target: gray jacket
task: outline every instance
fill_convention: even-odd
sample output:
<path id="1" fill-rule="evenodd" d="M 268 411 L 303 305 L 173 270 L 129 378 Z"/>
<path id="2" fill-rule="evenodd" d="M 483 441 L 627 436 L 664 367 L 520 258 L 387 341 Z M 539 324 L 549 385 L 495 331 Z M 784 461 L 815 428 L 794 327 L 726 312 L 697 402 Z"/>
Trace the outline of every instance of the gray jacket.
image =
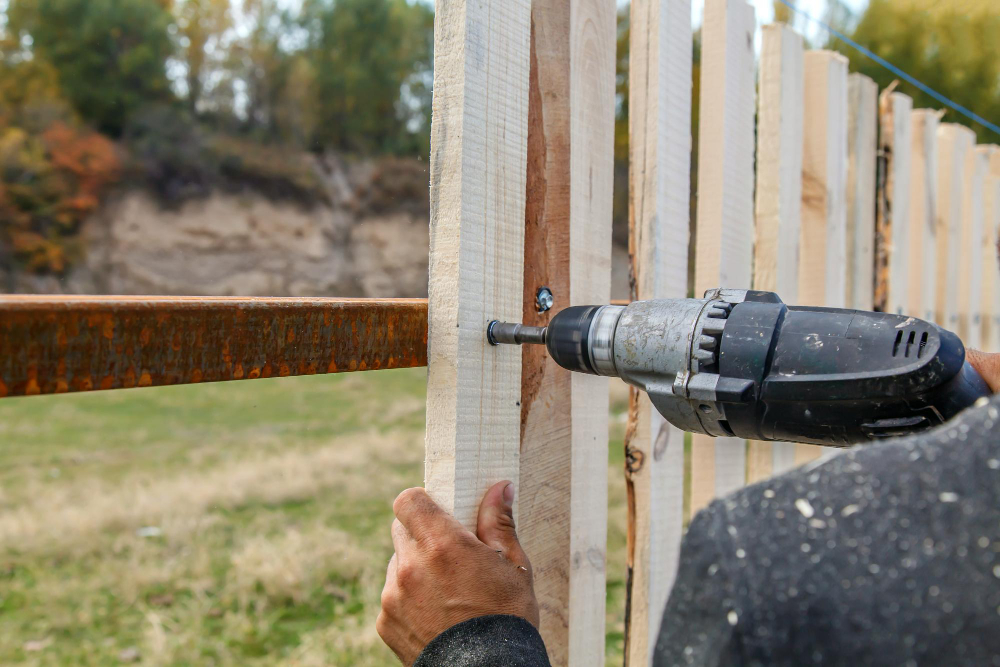
<path id="1" fill-rule="evenodd" d="M 1000 665 L 1000 400 L 999 396 L 928 434 L 847 451 L 825 458 L 783 476 L 748 487 L 708 507 L 694 518 L 683 544 L 679 574 L 665 612 L 655 652 L 654 665 Z M 538 631 L 522 619 L 495 615 L 458 624 L 435 639 L 417 661 L 418 666 L 549 665 Z"/>

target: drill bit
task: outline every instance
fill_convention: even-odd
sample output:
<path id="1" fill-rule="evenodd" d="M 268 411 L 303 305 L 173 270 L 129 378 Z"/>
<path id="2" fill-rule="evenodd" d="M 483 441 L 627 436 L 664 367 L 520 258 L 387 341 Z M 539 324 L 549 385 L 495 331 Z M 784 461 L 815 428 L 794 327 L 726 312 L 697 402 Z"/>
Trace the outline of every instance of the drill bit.
<path id="1" fill-rule="evenodd" d="M 502 323 L 498 321 L 494 321 L 489 324 L 487 332 L 487 339 L 491 345 L 512 344 L 516 345 L 527 344 L 545 345 L 547 331 L 546 327 L 537 327 L 527 326 L 517 323 Z"/>

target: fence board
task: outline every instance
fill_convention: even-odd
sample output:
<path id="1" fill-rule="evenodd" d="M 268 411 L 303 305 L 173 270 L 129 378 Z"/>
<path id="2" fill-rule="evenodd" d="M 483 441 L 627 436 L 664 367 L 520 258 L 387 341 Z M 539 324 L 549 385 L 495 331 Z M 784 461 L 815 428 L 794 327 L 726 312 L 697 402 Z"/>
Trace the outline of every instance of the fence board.
<path id="1" fill-rule="evenodd" d="M 787 304 L 796 304 L 798 300 L 799 265 L 799 245 L 801 223 L 804 62 L 803 41 L 800 35 L 785 24 L 762 26 L 762 43 L 759 70 L 758 124 L 756 202 L 756 237 L 754 263 L 754 289 L 778 292 Z M 784 471 L 793 464 L 793 444 L 750 441 L 748 455 L 748 480 L 756 481 Z"/>
<path id="2" fill-rule="evenodd" d="M 937 225 L 937 284 L 935 304 L 936 320 L 938 324 L 952 331 L 957 331 L 959 323 L 958 302 L 959 268 L 961 257 L 961 233 L 964 207 L 963 200 L 965 166 L 974 142 L 974 133 L 969 129 L 958 124 L 944 123 L 938 128 L 938 193 L 936 213 Z"/>
<path id="3" fill-rule="evenodd" d="M 630 96 L 630 248 L 633 299 L 687 297 L 690 197 L 692 42 L 690 0 L 633 0 L 631 7 Z M 683 526 L 684 435 L 664 421 L 651 405 L 648 397 L 632 390 L 626 440 L 629 507 L 628 598 L 626 624 L 626 665 L 644 666 L 650 663 L 664 606 L 675 575 Z"/>
<path id="4" fill-rule="evenodd" d="M 523 253 L 529 72 L 530 0 L 506 0 L 499 4 L 470 0 L 449 0 L 437 3 L 435 18 L 435 61 L 431 164 L 431 222 L 430 237 L 428 375 L 425 483 L 431 497 L 468 527 L 474 527 L 482 495 L 490 485 L 505 479 L 519 480 L 521 350 L 513 346 L 489 347 L 484 332 L 490 320 L 517 321 L 522 315 Z"/>
<path id="5" fill-rule="evenodd" d="M 742 0 L 707 0 L 705 4 L 702 41 L 699 153 L 699 194 L 697 226 L 695 290 L 697 296 L 714 287 L 743 288 L 751 285 L 753 228 L 755 79 L 753 42 L 755 29 L 754 9 Z M 693 513 L 703 507 L 714 497 L 724 495 L 744 485 L 746 478 L 746 442 L 740 439 L 694 436 L 692 450 L 691 507 Z"/>
<path id="6" fill-rule="evenodd" d="M 886 90 L 880 97 L 880 152 L 883 158 L 885 178 L 880 208 L 879 233 L 882 243 L 879 259 L 885 290 L 875 299 L 887 313 L 904 314 L 908 309 L 911 272 L 910 261 L 910 218 L 908 210 L 910 202 L 910 165 L 912 99 L 906 95 Z"/>
<path id="7" fill-rule="evenodd" d="M 523 322 L 545 327 L 553 315 L 566 306 L 605 303 L 610 299 L 611 218 L 613 175 L 615 8 L 611 0 L 533 0 L 532 20 Z M 540 346 L 525 346 L 522 350 L 520 512 L 519 537 L 535 568 L 535 589 L 541 609 L 541 631 L 553 665 L 600 664 L 604 652 L 607 477 L 608 379 L 566 372 L 557 366 Z M 555 296 L 556 307 L 541 314 L 535 302 L 538 288 L 548 286 Z"/>
<path id="8" fill-rule="evenodd" d="M 982 318 L 981 313 L 984 276 L 983 270 L 984 216 L 985 181 L 989 171 L 990 149 L 984 146 L 976 146 L 967 156 L 964 181 L 962 230 L 961 235 L 961 254 L 959 282 L 959 326 L 958 333 L 967 346 L 978 348 L 982 346 Z"/>
<path id="9" fill-rule="evenodd" d="M 910 240 L 910 266 L 914 268 L 909 285 L 907 314 L 934 322 L 936 280 L 937 242 L 936 233 L 937 181 L 937 134 L 939 123 L 939 111 L 919 109 L 911 113 L 911 127 L 909 228 Z"/>
<path id="10" fill-rule="evenodd" d="M 1000 258 L 998 258 L 998 228 L 1000 228 L 1000 178 L 989 173 L 985 179 L 984 202 L 984 237 L 982 250 L 983 258 L 983 289 L 981 306 L 982 312 L 981 343 L 982 348 L 990 352 L 1000 352 L 1000 297 Z M 998 147 L 993 147 L 991 155 L 996 153 Z"/>
<path id="11" fill-rule="evenodd" d="M 878 88 L 876 83 L 866 76 L 855 73 L 848 76 L 848 165 L 847 188 L 847 229 L 846 302 L 848 307 L 863 310 L 873 310 L 874 289 L 876 184 L 877 179 L 876 164 L 878 125 Z"/>

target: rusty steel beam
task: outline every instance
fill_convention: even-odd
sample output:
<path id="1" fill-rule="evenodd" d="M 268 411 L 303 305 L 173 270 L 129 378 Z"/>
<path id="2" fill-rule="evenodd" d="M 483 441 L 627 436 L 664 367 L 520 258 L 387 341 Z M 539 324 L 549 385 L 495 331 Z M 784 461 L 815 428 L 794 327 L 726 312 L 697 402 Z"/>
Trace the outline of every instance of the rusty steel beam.
<path id="1" fill-rule="evenodd" d="M 0 300 L 0 397 L 74 392 L 426 366 L 427 360 L 427 300 L 373 300 L 269 298 L 2 296 Z"/>

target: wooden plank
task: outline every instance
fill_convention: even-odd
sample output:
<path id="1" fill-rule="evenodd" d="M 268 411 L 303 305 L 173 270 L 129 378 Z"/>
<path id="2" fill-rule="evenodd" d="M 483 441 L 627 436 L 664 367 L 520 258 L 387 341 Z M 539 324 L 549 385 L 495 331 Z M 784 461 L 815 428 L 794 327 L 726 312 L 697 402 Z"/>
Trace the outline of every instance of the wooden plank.
<path id="1" fill-rule="evenodd" d="M 961 256 L 961 234 L 963 215 L 964 174 L 968 155 L 974 143 L 974 132 L 963 126 L 944 122 L 938 128 L 938 194 L 936 212 L 937 259 L 936 263 L 937 285 L 935 302 L 936 322 L 947 329 L 957 332 L 959 323 L 958 304 L 959 267 Z"/>
<path id="2" fill-rule="evenodd" d="M 984 274 L 983 270 L 984 214 L 985 180 L 989 170 L 990 148 L 977 145 L 967 156 L 965 169 L 961 239 L 961 250 L 959 282 L 959 326 L 958 333 L 967 346 L 979 349 L 982 345 L 982 318 L 981 314 Z"/>
<path id="3" fill-rule="evenodd" d="M 984 293 L 984 347 L 991 352 L 1000 352 L 1000 146 L 991 145 L 990 162 L 990 171 L 987 179 L 986 200 L 986 231 L 988 240 L 984 248 L 984 272 L 986 289 Z"/>
<path id="4" fill-rule="evenodd" d="M 565 306 L 607 303 L 610 298 L 616 18 L 614 3 L 607 0 L 533 0 L 532 19 L 523 322 L 542 327 Z M 532 562 L 541 614 L 540 629 L 553 665 L 602 664 L 604 652 L 607 479 L 608 379 L 566 372 L 557 366 L 540 346 L 525 346 L 522 350 L 521 456 L 519 537 Z M 557 306 L 541 314 L 536 304 L 537 290 L 544 285 L 552 290 Z"/>
<path id="5" fill-rule="evenodd" d="M 911 272 L 910 263 L 910 219 L 908 211 L 910 200 L 910 168 L 912 99 L 901 93 L 886 91 L 880 97 L 880 152 L 884 160 L 885 180 L 883 184 L 881 215 L 879 222 L 879 235 L 882 242 L 880 258 L 886 280 L 883 310 L 897 314 L 907 313 Z"/>
<path id="6" fill-rule="evenodd" d="M 828 51 L 807 51 L 805 58 L 805 77 L 806 81 L 804 111 L 805 120 L 803 172 L 802 225 L 800 260 L 800 300 L 801 305 L 843 307 L 846 301 L 846 262 L 847 122 L 847 60 L 839 54 Z"/>
<path id="7" fill-rule="evenodd" d="M 847 188 L 847 228 L 846 307 L 863 310 L 872 310 L 874 303 L 874 272 L 876 189 L 876 164 L 878 125 L 878 85 L 865 75 L 855 73 L 848 76 L 848 165 Z"/>
<path id="8" fill-rule="evenodd" d="M 914 270 L 910 280 L 907 313 L 930 322 L 934 321 L 936 280 L 937 241 L 936 237 L 937 163 L 937 134 L 939 123 L 939 111 L 918 108 L 911 113 L 911 127 L 909 227 L 910 241 L 910 265 Z"/>
<path id="9" fill-rule="evenodd" d="M 755 88 L 754 49 L 755 16 L 753 8 L 742 0 L 707 0 L 705 4 L 702 40 L 699 152 L 699 191 L 695 269 L 695 293 L 699 296 L 712 287 L 745 288 L 752 283 Z M 691 510 L 695 512 L 705 506 L 712 498 L 724 495 L 744 485 L 746 478 L 746 442 L 740 439 L 694 436 L 692 449 Z"/>
<path id="10" fill-rule="evenodd" d="M 690 0 L 633 0 L 631 6 L 630 85 L 630 246 L 632 299 L 687 297 L 690 198 L 692 43 Z M 676 573 L 683 526 L 684 435 L 664 421 L 645 396 L 632 389 L 626 440 L 626 477 L 629 511 L 625 665 L 644 667 L 650 664 L 663 610 Z"/>
<path id="11" fill-rule="evenodd" d="M 435 7 L 435 71 L 432 130 L 428 372 L 425 484 L 431 497 L 468 527 L 475 528 L 480 500 L 489 486 L 503 480 L 519 480 L 521 350 L 514 346 L 490 347 L 485 340 L 485 328 L 491 320 L 517 321 L 522 315 L 523 253 L 529 76 L 530 0 L 487 3 L 476 0 L 441 0 Z"/>
<path id="12" fill-rule="evenodd" d="M 998 229 L 1000 229 L 1000 178 L 989 173 L 985 179 L 984 198 L 984 222 L 982 250 L 983 260 L 982 278 L 983 286 L 981 306 L 982 315 L 981 338 L 981 346 L 985 351 L 996 352 L 1000 351 L 1000 257 L 998 257 Z M 992 145 L 991 157 L 999 149 Z"/>
<path id="13" fill-rule="evenodd" d="M 839 54 L 828 51 L 808 51 L 805 56 L 805 71 L 803 165 L 802 222 L 800 258 L 800 305 L 847 307 L 846 273 L 848 244 L 847 239 L 848 101 L 847 59 Z M 795 445 L 795 465 L 815 459 L 823 453 L 821 448 L 809 445 Z"/>
<path id="14" fill-rule="evenodd" d="M 756 237 L 754 261 L 754 289 L 778 292 L 786 303 L 795 304 L 798 300 L 799 266 L 799 245 L 801 223 L 804 62 L 803 40 L 800 35 L 785 24 L 763 25 L 758 90 L 756 213 Z M 748 480 L 752 482 L 770 477 L 783 465 L 785 444 L 750 441 L 748 453 Z"/>

